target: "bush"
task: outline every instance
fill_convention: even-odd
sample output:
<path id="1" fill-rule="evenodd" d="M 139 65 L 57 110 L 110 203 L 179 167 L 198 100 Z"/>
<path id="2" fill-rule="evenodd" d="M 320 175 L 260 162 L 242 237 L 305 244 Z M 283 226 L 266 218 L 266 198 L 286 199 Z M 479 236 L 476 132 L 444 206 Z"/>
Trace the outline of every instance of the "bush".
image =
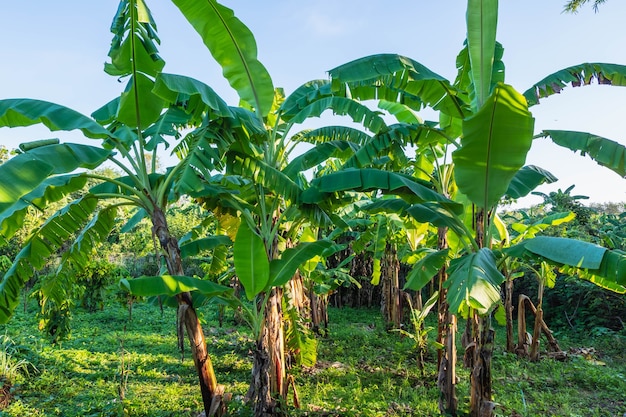
<path id="1" fill-rule="evenodd" d="M 543 306 L 544 318 L 549 326 L 554 329 L 570 327 L 579 331 L 590 332 L 595 328 L 605 328 L 616 331 L 624 330 L 625 326 L 621 318 L 626 316 L 626 298 L 622 295 L 603 289 L 592 283 L 573 277 L 561 275 L 557 277 L 555 288 L 545 288 Z M 537 280 L 531 277 L 515 280 L 515 292 L 514 303 L 520 293 L 525 294 L 536 300 L 537 292 Z"/>
<path id="2" fill-rule="evenodd" d="M 76 283 L 83 288 L 82 302 L 82 306 L 91 312 L 103 309 L 105 296 L 109 288 L 123 278 L 129 276 L 128 271 L 122 267 L 111 263 L 105 260 L 93 260 L 80 272 L 76 274 Z"/>

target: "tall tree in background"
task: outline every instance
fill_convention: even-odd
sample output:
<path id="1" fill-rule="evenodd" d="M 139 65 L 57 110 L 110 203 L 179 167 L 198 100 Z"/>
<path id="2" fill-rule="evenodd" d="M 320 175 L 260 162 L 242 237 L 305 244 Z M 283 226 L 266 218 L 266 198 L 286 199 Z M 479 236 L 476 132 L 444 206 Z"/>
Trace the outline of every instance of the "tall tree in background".
<path id="1" fill-rule="evenodd" d="M 564 10 L 566 12 L 573 13 L 577 13 L 581 7 L 591 0 L 571 0 L 565 5 Z M 606 0 L 593 0 L 593 8 L 595 12 L 599 12 L 599 6 L 606 2 Z"/>

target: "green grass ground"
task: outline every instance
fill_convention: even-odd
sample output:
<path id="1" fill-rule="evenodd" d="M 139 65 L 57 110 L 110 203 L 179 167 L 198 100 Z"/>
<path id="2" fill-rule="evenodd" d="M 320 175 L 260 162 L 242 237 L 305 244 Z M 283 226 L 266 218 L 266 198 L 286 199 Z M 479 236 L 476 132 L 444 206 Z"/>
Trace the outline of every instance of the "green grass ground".
<path id="1" fill-rule="evenodd" d="M 146 304 L 136 305 L 130 322 L 127 310 L 111 303 L 102 312 L 88 313 L 77 308 L 72 323 L 72 338 L 56 346 L 51 346 L 38 330 L 34 305 L 29 312 L 18 311 L 12 321 L 0 329 L 19 346 L 19 358 L 29 360 L 38 370 L 18 379 L 11 404 L 0 415 L 10 417 L 37 416 L 197 416 L 202 407 L 193 364 L 187 353 L 183 363 L 176 347 L 175 312 L 170 309 L 161 314 L 158 307 Z M 289 416 L 438 416 L 434 352 L 429 355 L 424 378 L 420 374 L 410 341 L 396 333 L 387 332 L 377 310 L 330 310 L 330 330 L 328 338 L 320 338 L 318 364 L 311 369 L 292 369 L 301 405 L 300 411 L 289 407 Z M 557 334 L 563 349 L 586 347 L 596 349 L 589 358 L 573 354 L 565 363 L 547 359 L 534 364 L 504 352 L 504 329 L 498 328 L 492 371 L 498 416 L 620 416 L 626 415 L 626 333 L 604 333 L 593 338 L 587 335 Z M 204 310 L 206 335 L 218 378 L 234 396 L 230 408 L 232 415 L 243 416 L 251 414 L 242 402 L 250 377 L 252 342 L 247 331 L 228 322 L 219 328 L 213 312 Z M 467 411 L 468 372 L 459 366 L 459 396 L 461 411 Z M 124 399 L 119 398 L 123 388 Z"/>

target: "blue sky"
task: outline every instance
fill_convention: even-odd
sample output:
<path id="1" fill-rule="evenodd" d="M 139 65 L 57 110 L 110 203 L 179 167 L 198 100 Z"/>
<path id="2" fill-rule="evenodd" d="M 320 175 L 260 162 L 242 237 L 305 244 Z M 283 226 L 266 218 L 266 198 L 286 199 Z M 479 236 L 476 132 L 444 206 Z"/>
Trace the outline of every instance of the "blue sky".
<path id="1" fill-rule="evenodd" d="M 223 0 L 252 31 L 257 39 L 259 58 L 268 69 L 276 86 L 284 87 L 288 94 L 307 80 L 326 77 L 327 70 L 356 58 L 377 53 L 399 53 L 414 59 L 451 80 L 455 75 L 455 58 L 465 38 L 465 2 L 457 0 L 422 1 L 416 0 L 361 1 L 351 0 L 314 0 L 303 2 L 280 0 Z M 102 71 L 111 38 L 109 26 L 118 4 L 117 0 L 63 0 L 52 2 L 41 0 L 23 0 L 4 4 L 0 16 L 0 38 L 2 42 L 2 63 L 0 67 L 0 98 L 28 97 L 57 102 L 88 114 L 120 93 L 123 85 Z M 626 2 L 610 0 L 595 14 L 589 5 L 576 15 L 562 14 L 564 0 L 505 0 L 500 2 L 498 40 L 505 46 L 506 81 L 521 91 L 558 69 L 584 62 L 609 62 L 626 64 L 626 30 L 622 27 L 626 13 Z M 530 109 L 536 118 L 536 129 L 567 129 L 589 131 L 626 144 L 626 88 L 594 86 L 568 90 Z M 221 71 L 196 35 L 171 2 L 164 0 L 146 0 L 157 23 L 162 43 L 161 54 L 167 63 L 165 71 L 195 77 L 212 86 L 231 104 L 237 104 L 237 97 L 221 76 Z M 575 155 L 544 140 L 536 140 L 526 162 L 552 171 L 560 179 L 556 184 L 539 188 L 543 193 L 577 184 L 574 193 L 590 196 L 593 202 L 626 201 L 626 180 L 585 158 Z M 0 129 L 0 143 L 12 148 L 22 141 L 59 136 L 40 129 L 5 129 Z M 537 197 L 522 200 L 522 205 L 540 202 Z"/>

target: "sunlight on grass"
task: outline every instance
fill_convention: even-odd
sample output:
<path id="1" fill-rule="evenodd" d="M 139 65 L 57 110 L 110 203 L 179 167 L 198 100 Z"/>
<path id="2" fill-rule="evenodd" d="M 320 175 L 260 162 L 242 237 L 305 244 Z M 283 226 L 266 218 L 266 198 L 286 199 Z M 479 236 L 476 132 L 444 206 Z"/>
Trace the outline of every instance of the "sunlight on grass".
<path id="1" fill-rule="evenodd" d="M 202 406 L 195 370 L 187 346 L 183 363 L 176 344 L 174 309 L 165 309 L 162 315 L 158 307 L 145 304 L 136 306 L 130 322 L 127 310 L 113 304 L 94 314 L 76 311 L 72 338 L 52 347 L 38 331 L 34 315 L 21 312 L 4 328 L 8 334 L 25 349 L 23 355 L 38 368 L 39 372 L 23 379 L 10 406 L 0 413 L 2 417 L 79 416 L 119 416 L 123 409 L 131 416 L 181 416 L 196 417 Z M 387 332 L 378 310 L 331 309 L 329 335 L 319 338 L 318 364 L 311 368 L 292 368 L 289 373 L 294 375 L 302 409 L 287 408 L 290 416 L 363 416 L 367 417 L 438 416 L 436 373 L 436 352 L 430 350 L 426 357 L 425 378 L 421 377 L 412 341 L 394 332 Z M 504 352 L 504 329 L 496 328 L 497 341 L 493 359 L 493 377 L 497 416 L 510 416 L 515 412 L 525 417 L 547 415 L 561 417 L 581 415 L 594 417 L 620 415 L 626 412 L 623 394 L 626 390 L 626 367 L 624 359 L 626 336 L 615 333 L 612 339 L 602 339 L 596 343 L 597 357 L 608 366 L 600 366 L 575 355 L 563 363 L 547 359 L 534 363 Z M 250 415 L 250 409 L 241 402 L 250 381 L 254 343 L 245 327 L 238 327 L 227 321 L 222 329 L 218 326 L 215 311 L 203 310 L 208 344 L 219 380 L 234 397 L 229 409 L 232 415 L 243 416 Z M 458 365 L 460 412 L 467 412 L 468 371 Z M 123 402 L 119 396 L 122 356 L 123 343 L 126 384 Z M 562 346 L 580 347 L 582 343 L 563 338 Z"/>

